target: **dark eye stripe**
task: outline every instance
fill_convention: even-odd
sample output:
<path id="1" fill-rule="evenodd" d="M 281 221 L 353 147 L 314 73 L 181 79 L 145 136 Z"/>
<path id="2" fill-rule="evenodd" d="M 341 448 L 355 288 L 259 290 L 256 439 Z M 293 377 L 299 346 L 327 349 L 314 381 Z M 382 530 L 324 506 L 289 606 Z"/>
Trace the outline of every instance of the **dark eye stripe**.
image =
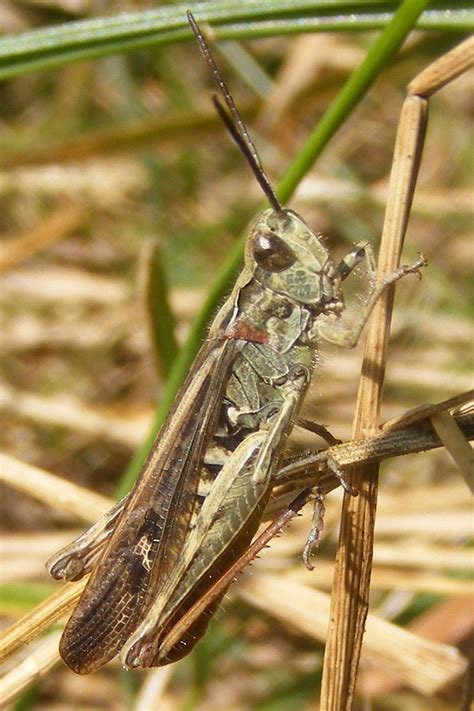
<path id="1" fill-rule="evenodd" d="M 282 239 L 270 232 L 259 233 L 254 237 L 252 245 L 252 250 L 255 261 L 261 268 L 269 272 L 278 272 L 288 268 L 296 262 L 297 257 L 293 251 Z"/>

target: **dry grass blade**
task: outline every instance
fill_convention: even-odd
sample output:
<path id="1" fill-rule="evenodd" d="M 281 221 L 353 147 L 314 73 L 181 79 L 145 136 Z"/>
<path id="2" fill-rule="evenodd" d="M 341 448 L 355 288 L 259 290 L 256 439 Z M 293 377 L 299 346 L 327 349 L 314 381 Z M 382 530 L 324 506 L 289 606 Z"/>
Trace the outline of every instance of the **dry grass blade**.
<path id="1" fill-rule="evenodd" d="M 451 645 L 456 645 L 460 640 L 468 637 L 474 623 L 471 595 L 458 596 L 442 601 L 412 621 L 407 626 L 407 631 L 428 640 L 435 640 Z M 401 680 L 373 666 L 365 670 L 361 675 L 361 688 L 364 693 L 371 695 L 375 694 L 379 695 L 392 693 L 400 687 Z M 455 684 L 457 692 L 460 684 Z M 460 707 L 456 706 L 456 711 Z"/>
<path id="2" fill-rule="evenodd" d="M 403 569 L 435 571 L 442 569 L 446 571 L 469 570 L 473 563 L 472 550 L 447 545 L 441 546 L 420 541 L 410 544 L 404 539 L 397 543 L 396 539 L 389 544 L 380 543 L 375 547 L 374 556 L 374 561 L 382 566 L 396 565 Z M 472 585 L 470 581 L 459 581 L 450 576 L 450 582 Z"/>
<path id="3" fill-rule="evenodd" d="M 93 522 L 104 514 L 113 505 L 113 501 L 65 480 L 37 467 L 22 462 L 8 455 L 0 454 L 0 480 L 41 502 L 72 514 L 87 522 Z"/>
<path id="4" fill-rule="evenodd" d="M 411 566 L 404 564 L 401 547 L 397 549 L 396 545 L 376 546 L 374 551 L 374 567 L 371 580 L 372 590 L 382 591 L 391 590 L 403 590 L 411 593 L 426 592 L 448 596 L 468 596 L 472 590 L 472 583 L 467 580 L 460 580 L 453 578 L 451 574 L 441 574 L 427 570 L 423 571 L 423 566 L 418 556 Z M 306 571 L 302 567 L 288 573 L 288 579 L 321 589 L 330 589 L 332 584 L 333 564 L 319 558 L 316 563 L 317 574 L 309 577 Z M 270 561 L 254 566 L 257 576 L 261 570 L 275 569 L 276 546 L 273 542 L 271 549 L 271 556 Z M 473 555 L 464 550 L 464 557 L 459 556 L 453 569 L 470 569 Z M 443 556 L 436 548 L 437 557 L 436 562 L 438 567 L 447 561 L 452 552 L 460 554 L 458 550 L 448 548 Z M 268 608 L 267 612 L 270 616 L 272 611 Z M 388 566 L 393 560 L 393 567 Z"/>
<path id="5" fill-rule="evenodd" d="M 467 485 L 472 493 L 474 493 L 474 455 L 471 447 L 461 431 L 459 429 L 453 417 L 447 412 L 435 414 L 431 418 L 431 422 L 439 437 L 457 465 Z"/>
<path id="6" fill-rule="evenodd" d="M 143 437 L 149 422 L 149 416 L 125 418 L 106 411 L 87 406 L 77 398 L 70 394 L 63 394 L 50 397 L 24 392 L 8 386 L 0 386 L 0 406 L 24 417 L 53 425 L 70 428 L 74 431 L 81 431 L 90 435 L 101 435 L 134 448 L 143 441 Z"/>
<path id="7" fill-rule="evenodd" d="M 44 533 L 16 534 L 3 534 L 0 541 L 0 559 L 3 563 L 0 567 L 0 591 L 4 585 L 13 585 L 15 590 L 22 583 L 49 582 L 45 565 L 46 560 L 80 534 L 83 531 L 79 528 L 69 530 L 59 533 L 49 531 Z M 6 614 L 15 614 L 17 609 L 19 615 L 25 612 L 21 599 L 16 605 L 14 600 L 10 599 L 3 601 L 0 596 L 0 611 Z"/>
<path id="8" fill-rule="evenodd" d="M 410 94 L 426 97 L 430 97 L 448 83 L 452 81 L 474 65 L 474 37 L 469 37 L 420 73 L 411 81 L 408 87 Z"/>
<path id="9" fill-rule="evenodd" d="M 169 666 L 151 670 L 148 674 L 135 700 L 134 711 L 150 711 L 151 708 L 161 706 L 162 697 L 171 678 L 173 670 L 171 666 Z"/>
<path id="10" fill-rule="evenodd" d="M 328 640 L 326 648 L 321 700 L 321 709 L 339 711 L 352 708 L 359 661 L 368 609 L 373 549 L 373 541 L 378 482 L 378 466 L 372 465 L 362 470 L 354 469 L 352 483 L 361 492 L 358 498 L 346 496 L 343 503 L 342 521 L 333 590 Z M 420 95 L 409 95 L 403 104 L 394 153 L 389 192 L 379 257 L 378 277 L 382 278 L 399 264 L 417 176 L 425 134 L 428 104 Z M 394 292 L 393 288 L 378 303 L 369 325 L 354 421 L 353 437 L 358 437 L 377 426 L 381 401 Z M 459 68 L 458 50 L 431 66 L 429 77 L 438 76 L 438 88 L 447 81 L 446 68 L 448 63 L 451 79 L 463 70 L 464 64 Z M 428 94 L 437 89 L 430 84 Z M 413 84 L 421 94 L 420 84 Z"/>
<path id="11" fill-rule="evenodd" d="M 72 204 L 66 204 L 59 207 L 41 223 L 33 229 L 24 234 L 1 245 L 0 254 L 0 273 L 7 271 L 16 267 L 20 264 L 64 237 L 73 230 L 79 227 L 84 220 L 85 214 L 84 209 Z"/>
<path id="12" fill-rule="evenodd" d="M 328 455 L 334 458 L 341 466 L 346 467 L 350 465 L 380 462 L 388 458 L 403 456 L 407 454 L 420 452 L 442 446 L 442 441 L 436 433 L 430 422 L 432 408 L 437 408 L 437 412 L 444 412 L 437 406 L 430 406 L 428 417 L 407 418 L 408 424 L 402 428 L 400 424 L 405 420 L 404 416 L 396 417 L 397 427 L 384 428 L 362 438 L 334 445 L 330 447 L 322 453 L 298 457 L 281 469 L 278 476 L 279 481 L 286 478 L 293 479 L 298 474 L 302 474 L 313 466 L 316 470 Z M 457 414 L 453 414 L 453 420 L 465 439 L 469 440 L 474 437 L 474 411 L 471 407 Z M 465 396 L 456 397 L 456 401 Z"/>
<path id="13" fill-rule="evenodd" d="M 87 579 L 78 582 L 67 584 L 48 598 L 31 612 L 9 628 L 2 636 L 0 640 L 0 663 L 6 659 L 24 645 L 49 628 L 56 620 L 69 611 L 78 599 L 84 589 Z"/>
<path id="14" fill-rule="evenodd" d="M 37 681 L 50 671 L 60 660 L 58 645 L 61 632 L 54 632 L 37 644 L 30 654 L 16 665 L 14 669 L 6 673 L 0 681 L 0 697 L 3 707 L 9 704 L 17 698 L 19 694 L 32 684 L 33 682 Z"/>
<path id="15" fill-rule="evenodd" d="M 406 684 L 422 693 L 433 695 L 459 682 L 467 667 L 467 661 L 455 647 L 424 639 L 369 613 L 367 618 L 366 629 L 362 654 L 366 660 L 371 660 L 380 668 L 392 672 Z M 310 589 L 306 586 L 287 579 L 286 577 L 262 574 L 244 579 L 239 589 L 239 595 L 255 606 L 271 612 L 272 615 L 284 621 L 291 619 L 292 625 L 299 631 L 321 641 L 325 639 L 330 606 L 330 597 L 325 593 Z"/>
<path id="16" fill-rule="evenodd" d="M 381 425 L 380 429 L 386 431 L 405 426 L 419 421 L 426 418 L 430 418 L 436 414 L 450 410 L 456 411 L 463 406 L 462 411 L 474 409 L 474 390 L 469 390 L 460 394 L 442 401 L 435 404 L 423 404 L 409 410 L 385 422 Z"/>

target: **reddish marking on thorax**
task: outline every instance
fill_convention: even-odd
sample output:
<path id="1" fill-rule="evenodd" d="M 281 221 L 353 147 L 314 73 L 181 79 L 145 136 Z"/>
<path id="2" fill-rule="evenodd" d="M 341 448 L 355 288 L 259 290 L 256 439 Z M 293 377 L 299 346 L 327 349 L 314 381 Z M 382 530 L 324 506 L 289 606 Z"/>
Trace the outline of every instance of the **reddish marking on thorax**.
<path id="1" fill-rule="evenodd" d="M 242 340 L 250 342 L 261 343 L 263 344 L 268 342 L 268 334 L 262 331 L 259 331 L 249 324 L 242 320 L 238 320 L 231 330 L 226 333 L 226 338 L 231 339 Z"/>

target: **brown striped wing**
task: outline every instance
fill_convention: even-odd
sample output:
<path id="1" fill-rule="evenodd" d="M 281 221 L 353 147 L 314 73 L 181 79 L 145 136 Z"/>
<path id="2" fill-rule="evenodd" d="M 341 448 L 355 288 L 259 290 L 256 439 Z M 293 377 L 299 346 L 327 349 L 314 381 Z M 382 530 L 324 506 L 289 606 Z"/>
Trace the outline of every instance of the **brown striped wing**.
<path id="1" fill-rule="evenodd" d="M 223 392 L 238 349 L 237 341 L 207 341 L 202 348 L 176 399 L 174 407 L 163 426 L 143 469 L 141 476 L 132 490 L 107 547 L 64 631 L 60 645 L 61 656 L 68 666 L 78 673 L 89 673 L 97 669 L 115 656 L 149 609 L 160 587 L 174 566 L 186 539 L 193 510 L 203 455 L 217 424 Z"/>

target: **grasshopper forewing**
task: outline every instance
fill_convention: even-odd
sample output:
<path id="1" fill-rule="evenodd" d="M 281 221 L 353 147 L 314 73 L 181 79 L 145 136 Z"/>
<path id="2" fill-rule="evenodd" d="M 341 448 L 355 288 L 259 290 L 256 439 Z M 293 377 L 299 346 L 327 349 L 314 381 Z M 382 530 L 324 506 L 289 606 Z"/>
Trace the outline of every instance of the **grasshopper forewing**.
<path id="1" fill-rule="evenodd" d="M 347 325 L 341 317 L 345 308 L 340 285 L 356 264 L 365 259 L 371 267 L 371 252 L 361 244 L 336 266 L 322 241 L 295 212 L 281 206 L 259 160 L 258 155 L 199 28 L 189 12 L 188 17 L 200 47 L 214 75 L 227 107 L 214 97 L 216 108 L 253 170 L 271 205 L 253 221 L 246 244 L 245 264 L 228 299 L 221 308 L 161 430 L 134 488 L 104 519 L 49 561 L 49 571 L 55 578 L 76 579 L 93 569 L 87 586 L 63 633 L 60 649 L 64 661 L 77 673 L 91 673 L 120 652 L 125 667 L 162 666 L 187 654 L 202 635 L 223 594 L 211 595 L 206 606 L 206 594 L 224 577 L 251 542 L 261 520 L 275 480 L 287 436 L 291 430 L 313 371 L 318 344 L 322 339 L 344 347 L 353 347 L 376 301 L 387 285 L 426 264 L 423 256 L 410 266 L 402 267 L 375 285 L 355 324 Z M 173 645 L 162 645 L 177 626 L 182 631 Z M 184 626 L 190 609 L 199 609 Z"/>

